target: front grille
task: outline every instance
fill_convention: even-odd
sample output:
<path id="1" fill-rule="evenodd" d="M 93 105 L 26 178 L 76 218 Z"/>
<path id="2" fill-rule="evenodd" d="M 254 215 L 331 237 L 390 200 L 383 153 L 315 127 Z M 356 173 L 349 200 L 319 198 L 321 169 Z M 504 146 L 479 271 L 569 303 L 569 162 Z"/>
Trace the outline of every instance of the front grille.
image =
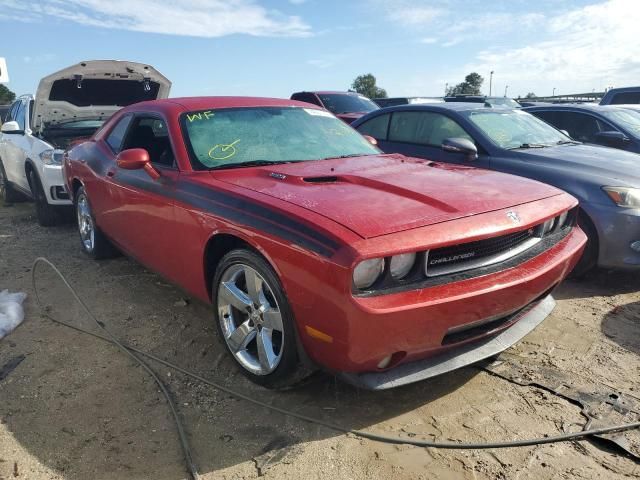
<path id="1" fill-rule="evenodd" d="M 540 237 L 536 235 L 536 229 L 532 228 L 526 230 L 491 238 L 431 250 L 426 260 L 426 272 L 427 276 L 441 275 L 478 267 L 505 260 L 529 248 L 539 241 Z"/>

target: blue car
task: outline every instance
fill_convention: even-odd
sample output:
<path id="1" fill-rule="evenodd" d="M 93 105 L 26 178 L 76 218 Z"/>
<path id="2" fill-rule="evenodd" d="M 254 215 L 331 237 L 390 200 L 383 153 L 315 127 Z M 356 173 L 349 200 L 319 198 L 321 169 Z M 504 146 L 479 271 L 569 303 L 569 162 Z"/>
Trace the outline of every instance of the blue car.
<path id="1" fill-rule="evenodd" d="M 573 139 L 583 142 L 617 148 L 633 152 L 640 153 L 640 112 L 618 106 L 602 106 L 595 104 L 554 105 L 550 105 L 525 108 L 528 112 L 558 128 L 567 132 Z"/>
<path id="2" fill-rule="evenodd" d="M 640 269 L 640 155 L 610 148 L 583 144 L 574 140 L 540 119 L 519 109 L 496 109 L 470 103 L 445 103 L 426 105 L 406 105 L 377 110 L 355 121 L 352 126 L 362 133 L 377 139 L 379 148 L 388 153 L 396 153 L 443 162 L 484 168 L 527 177 L 558 187 L 574 195 L 580 201 L 579 224 L 589 238 L 585 252 L 575 271 L 579 276 L 597 265 L 606 268 Z M 510 188 L 509 184 L 504 184 L 505 190 Z"/>

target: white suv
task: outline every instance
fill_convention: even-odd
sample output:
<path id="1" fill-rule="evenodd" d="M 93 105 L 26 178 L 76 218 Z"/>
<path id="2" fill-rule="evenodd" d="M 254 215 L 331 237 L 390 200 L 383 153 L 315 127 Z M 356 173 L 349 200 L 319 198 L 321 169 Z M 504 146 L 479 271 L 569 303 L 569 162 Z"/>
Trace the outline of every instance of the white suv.
<path id="1" fill-rule="evenodd" d="M 57 223 L 62 210 L 72 204 L 65 187 L 61 166 L 64 150 L 73 143 L 89 137 L 114 113 L 122 107 L 142 101 L 168 97 L 171 83 L 153 67 L 133 62 L 108 60 L 82 62 L 41 79 L 36 95 L 24 95 L 18 98 L 11 107 L 1 128 L 0 139 L 0 199 L 7 204 L 25 197 L 35 200 L 37 218 L 40 225 L 49 226 Z"/>

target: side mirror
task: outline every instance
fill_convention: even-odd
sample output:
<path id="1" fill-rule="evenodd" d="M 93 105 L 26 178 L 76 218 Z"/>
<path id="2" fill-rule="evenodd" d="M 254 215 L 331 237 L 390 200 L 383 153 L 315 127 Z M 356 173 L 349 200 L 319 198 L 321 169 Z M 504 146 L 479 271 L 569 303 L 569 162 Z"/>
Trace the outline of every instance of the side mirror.
<path id="1" fill-rule="evenodd" d="M 570 138 L 572 138 L 568 131 L 563 129 L 561 129 L 560 132 L 561 132 L 565 135 Z"/>
<path id="2" fill-rule="evenodd" d="M 446 152 L 462 154 L 466 156 L 468 161 L 472 161 L 478 158 L 477 148 L 474 143 L 469 140 L 465 138 L 448 138 L 443 141 L 441 146 L 442 150 Z"/>
<path id="3" fill-rule="evenodd" d="M 0 132 L 7 134 L 23 134 L 24 130 L 20 129 L 18 122 L 14 121 L 9 121 L 5 123 L 3 123 Z"/>
<path id="4" fill-rule="evenodd" d="M 375 146 L 379 145 L 378 144 L 378 141 L 373 137 L 369 135 L 363 135 L 366 140 L 371 144 Z"/>
<path id="5" fill-rule="evenodd" d="M 609 144 L 614 145 L 621 145 L 629 141 L 629 138 L 625 136 L 622 132 L 616 131 L 603 131 L 605 132 L 600 132 L 596 134 L 596 138 L 599 143 Z"/>
<path id="6" fill-rule="evenodd" d="M 151 165 L 149 155 L 145 149 L 139 148 L 131 148 L 133 149 L 122 150 L 116 157 L 116 163 L 119 168 L 127 170 L 135 170 L 144 169 L 145 171 L 152 179 L 157 180 L 160 176 L 159 172 Z"/>

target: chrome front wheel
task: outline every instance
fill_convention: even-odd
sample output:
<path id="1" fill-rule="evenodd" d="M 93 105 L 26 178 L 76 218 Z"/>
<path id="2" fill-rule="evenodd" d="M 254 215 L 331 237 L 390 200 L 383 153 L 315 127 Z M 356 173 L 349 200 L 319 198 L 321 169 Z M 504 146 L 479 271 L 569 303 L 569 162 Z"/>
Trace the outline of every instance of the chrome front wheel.
<path id="1" fill-rule="evenodd" d="M 251 374 L 261 376 L 269 375 L 276 370 L 282 360 L 286 337 L 283 321 L 283 315 L 275 295 L 275 288 L 255 269 L 247 264 L 236 263 L 224 269 L 218 283 L 217 300 L 218 320 L 223 337 L 229 349 L 239 364 Z"/>

